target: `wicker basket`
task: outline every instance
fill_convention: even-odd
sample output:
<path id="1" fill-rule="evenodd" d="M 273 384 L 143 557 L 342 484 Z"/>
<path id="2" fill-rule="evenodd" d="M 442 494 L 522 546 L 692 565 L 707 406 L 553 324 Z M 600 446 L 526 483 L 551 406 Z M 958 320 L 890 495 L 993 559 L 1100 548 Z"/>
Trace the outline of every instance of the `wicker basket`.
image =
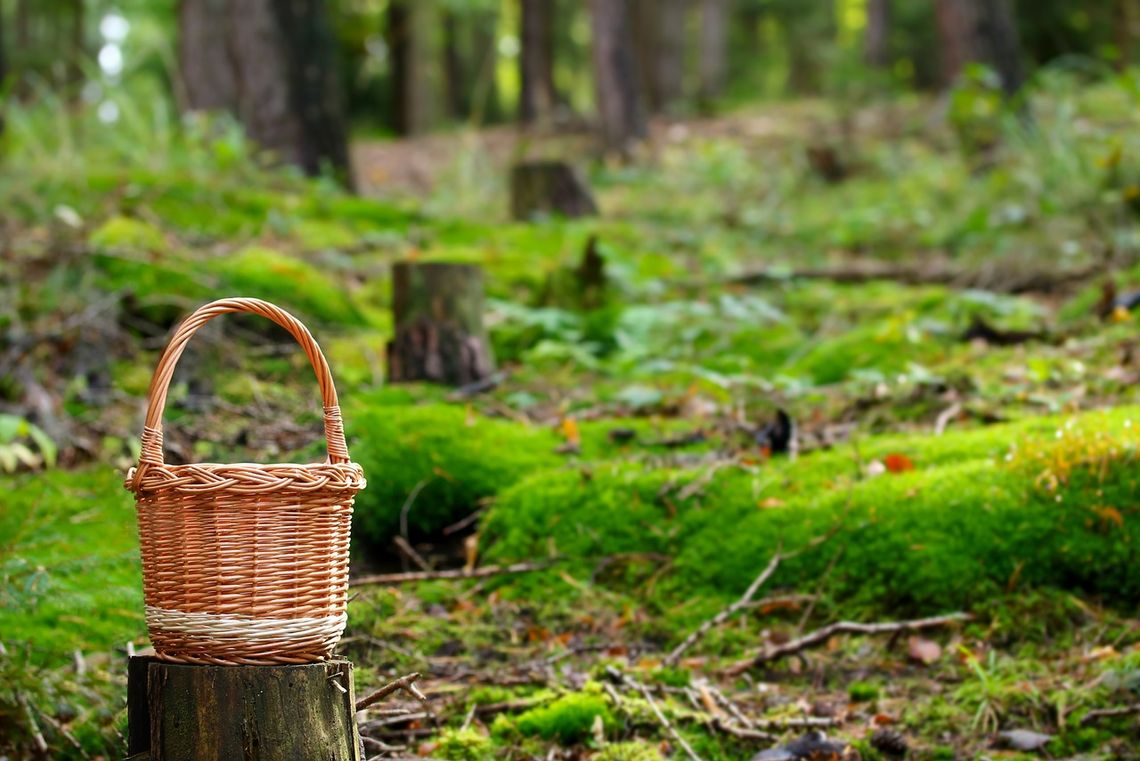
<path id="1" fill-rule="evenodd" d="M 320 661 L 329 655 L 342 634 L 346 618 L 350 522 L 355 494 L 366 485 L 360 467 L 349 460 L 335 388 L 326 360 L 307 328 L 282 309 L 261 300 L 237 298 L 216 301 L 198 309 L 177 328 L 158 364 L 152 380 L 138 466 L 128 473 L 125 486 L 136 495 L 148 631 L 158 657 L 174 662 L 223 665 L 292 664 Z M 174 368 L 192 335 L 213 317 L 230 312 L 246 312 L 266 317 L 286 329 L 304 350 L 317 375 L 324 406 L 324 430 L 328 448 L 328 462 L 313 464 L 165 464 L 163 454 L 161 420 Z"/>

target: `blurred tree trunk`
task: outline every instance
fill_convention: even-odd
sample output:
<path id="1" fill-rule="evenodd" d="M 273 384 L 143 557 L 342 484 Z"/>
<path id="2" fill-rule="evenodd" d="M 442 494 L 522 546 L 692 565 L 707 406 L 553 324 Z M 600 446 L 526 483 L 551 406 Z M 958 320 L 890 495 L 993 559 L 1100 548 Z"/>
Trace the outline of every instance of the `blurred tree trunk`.
<path id="1" fill-rule="evenodd" d="M 70 0 L 70 39 L 66 57 L 67 63 L 66 81 L 70 85 L 77 87 L 83 82 L 84 77 L 82 69 L 85 47 L 85 15 L 84 0 Z"/>
<path id="2" fill-rule="evenodd" d="M 460 120 L 465 119 L 470 113 L 470 84 L 463 58 L 459 19 L 453 10 L 444 10 L 442 19 L 443 37 L 443 63 L 446 94 L 449 114 L 453 119 Z"/>
<path id="3" fill-rule="evenodd" d="M 180 30 L 179 55 L 186 109 L 195 110 L 228 110 L 236 115 L 253 141 L 313 176 L 328 166 L 344 181 L 348 181 L 347 129 L 334 61 L 334 47 L 323 0 L 182 0 L 179 9 Z"/>
<path id="4" fill-rule="evenodd" d="M 552 121 L 557 101 L 553 75 L 554 33 L 553 4 L 551 0 L 522 0 L 521 15 L 521 49 L 519 58 L 521 85 L 519 108 L 519 120 L 524 123 L 548 124 Z"/>
<path id="5" fill-rule="evenodd" d="M 393 101 L 391 105 L 392 123 L 397 133 L 404 135 L 418 134 L 427 130 L 433 121 L 432 94 L 434 90 L 429 76 L 430 40 L 433 5 L 429 0 L 390 0 L 388 10 L 388 43 L 392 65 L 392 87 Z"/>
<path id="6" fill-rule="evenodd" d="M 708 101 L 722 94 L 726 82 L 728 46 L 728 19 L 729 5 L 728 0 L 701 0 L 700 40 L 699 51 L 700 96 L 702 101 Z"/>
<path id="7" fill-rule="evenodd" d="M 656 113 L 669 111 L 682 99 L 684 89 L 686 13 L 688 0 L 635 0 L 633 8 L 635 48 L 645 101 L 650 111 Z"/>
<path id="8" fill-rule="evenodd" d="M 626 154 L 633 142 L 648 135 L 643 104 L 641 100 L 637 64 L 633 49 L 630 0 L 591 0 L 592 50 L 596 97 L 603 144 L 607 150 Z"/>
<path id="9" fill-rule="evenodd" d="M 935 8 L 942 51 L 943 81 L 945 86 L 950 86 L 967 63 L 976 62 L 984 63 L 997 71 L 1004 91 L 1008 94 L 1014 94 L 1024 82 L 1017 27 L 1009 0 L 937 0 Z"/>
<path id="10" fill-rule="evenodd" d="M 1116 67 L 1121 72 L 1131 64 L 1134 38 L 1140 33 L 1140 8 L 1137 7 L 1136 0 L 1115 0 L 1114 13 L 1115 45 L 1117 49 L 1117 56 Z"/>
<path id="11" fill-rule="evenodd" d="M 878 68 L 886 68 L 890 63 L 889 39 L 890 25 L 890 0 L 868 0 L 867 7 L 867 23 L 865 37 L 865 59 L 868 65 Z"/>
<path id="12" fill-rule="evenodd" d="M 472 92 L 472 102 L 473 118 L 478 122 L 498 120 L 502 115 L 497 84 L 496 70 L 498 58 L 497 41 L 498 15 L 497 10 L 477 14 L 472 38 L 473 56 L 472 73 L 473 77 Z"/>

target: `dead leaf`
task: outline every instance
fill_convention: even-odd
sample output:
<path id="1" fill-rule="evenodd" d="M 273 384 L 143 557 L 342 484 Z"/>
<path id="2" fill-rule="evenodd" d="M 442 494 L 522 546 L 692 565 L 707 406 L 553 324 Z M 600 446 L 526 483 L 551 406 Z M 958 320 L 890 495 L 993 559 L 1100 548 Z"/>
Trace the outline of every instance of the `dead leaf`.
<path id="1" fill-rule="evenodd" d="M 889 453 L 884 458 L 883 463 L 887 471 L 891 473 L 899 473 L 914 470 L 914 463 L 907 455 L 900 453 Z"/>
<path id="2" fill-rule="evenodd" d="M 912 636 L 908 638 L 908 656 L 913 660 L 924 664 L 929 665 L 939 660 L 942 655 L 942 648 L 937 642 L 918 636 Z"/>
<path id="3" fill-rule="evenodd" d="M 759 502 L 759 506 L 762 508 L 776 508 L 781 507 L 786 503 L 782 499 L 772 496 L 764 499 Z"/>

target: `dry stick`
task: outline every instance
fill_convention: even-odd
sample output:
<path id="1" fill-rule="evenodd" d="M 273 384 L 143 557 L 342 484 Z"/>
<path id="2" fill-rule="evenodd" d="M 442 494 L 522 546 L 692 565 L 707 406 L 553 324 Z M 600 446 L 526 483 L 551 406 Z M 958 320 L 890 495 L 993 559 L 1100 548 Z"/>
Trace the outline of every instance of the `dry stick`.
<path id="1" fill-rule="evenodd" d="M 942 435 L 950 422 L 962 412 L 964 406 L 959 402 L 954 402 L 937 416 L 934 429 L 934 433 L 937 437 Z"/>
<path id="2" fill-rule="evenodd" d="M 1090 710 L 1080 721 L 1080 726 L 1086 726 L 1101 718 L 1105 718 L 1125 716 L 1133 714 L 1140 714 L 1140 703 L 1110 708 Z"/>
<path id="3" fill-rule="evenodd" d="M 682 737 L 668 720 L 652 697 L 650 690 L 642 683 L 624 674 L 613 667 L 608 665 L 606 671 L 614 678 L 639 692 L 649 705 L 661 725 L 685 751 L 692 761 L 703 761 L 683 737 Z"/>
<path id="4" fill-rule="evenodd" d="M 779 658 L 796 653 L 827 641 L 832 636 L 843 633 L 866 634 L 866 635 L 912 631 L 942 626 L 957 621 L 969 620 L 973 617 L 961 611 L 940 616 L 896 622 L 865 623 L 841 621 L 825 626 L 810 633 L 782 644 L 766 647 L 750 658 L 739 661 L 725 669 L 726 674 L 734 676 L 754 667 Z"/>
<path id="5" fill-rule="evenodd" d="M 393 541 L 397 548 L 405 556 L 423 571 L 431 571 L 432 569 L 428 563 L 403 536 L 396 536 Z"/>
<path id="6" fill-rule="evenodd" d="M 492 565 L 470 570 L 460 569 L 384 574 L 360 577 L 350 580 L 350 586 L 386 584 L 397 584 L 429 580 L 482 578 L 492 576 L 536 571 L 548 568 L 553 562 L 544 562 L 540 563 L 518 563 L 506 566 Z"/>
<path id="7" fill-rule="evenodd" d="M 361 711 L 378 702 L 396 691 L 403 690 L 407 692 L 424 705 L 426 710 L 430 713 L 427 699 L 414 683 L 421 676 L 417 671 L 397 679 L 381 687 L 365 697 L 357 701 L 355 707 L 355 711 Z"/>
<path id="8" fill-rule="evenodd" d="M 30 704 L 25 695 L 21 692 L 16 692 L 17 701 L 23 711 L 35 744 L 37 749 L 41 753 L 46 753 L 49 747 L 39 727 Z"/>
<path id="9" fill-rule="evenodd" d="M 781 560 L 781 555 L 778 550 L 773 556 L 768 564 L 738 600 L 722 610 L 714 617 L 707 620 L 689 635 L 668 654 L 663 661 L 664 666 L 674 666 L 683 654 L 687 650 L 703 637 L 711 629 L 721 624 L 740 610 L 748 605 L 757 592 L 776 570 Z"/>

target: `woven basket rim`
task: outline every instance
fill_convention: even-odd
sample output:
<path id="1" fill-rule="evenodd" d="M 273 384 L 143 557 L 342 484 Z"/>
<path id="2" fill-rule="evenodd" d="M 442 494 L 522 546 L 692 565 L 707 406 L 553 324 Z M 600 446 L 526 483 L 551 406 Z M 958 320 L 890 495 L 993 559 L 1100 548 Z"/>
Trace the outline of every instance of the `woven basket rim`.
<path id="1" fill-rule="evenodd" d="M 232 490 L 248 493 L 255 485 L 257 492 L 270 496 L 276 493 L 323 491 L 357 492 L 365 488 L 367 483 L 360 465 L 354 462 L 342 463 L 199 463 L 151 465 L 140 481 L 135 482 L 136 468 L 130 468 L 124 480 L 124 487 L 140 496 L 160 494 L 164 492 L 220 492 Z"/>

